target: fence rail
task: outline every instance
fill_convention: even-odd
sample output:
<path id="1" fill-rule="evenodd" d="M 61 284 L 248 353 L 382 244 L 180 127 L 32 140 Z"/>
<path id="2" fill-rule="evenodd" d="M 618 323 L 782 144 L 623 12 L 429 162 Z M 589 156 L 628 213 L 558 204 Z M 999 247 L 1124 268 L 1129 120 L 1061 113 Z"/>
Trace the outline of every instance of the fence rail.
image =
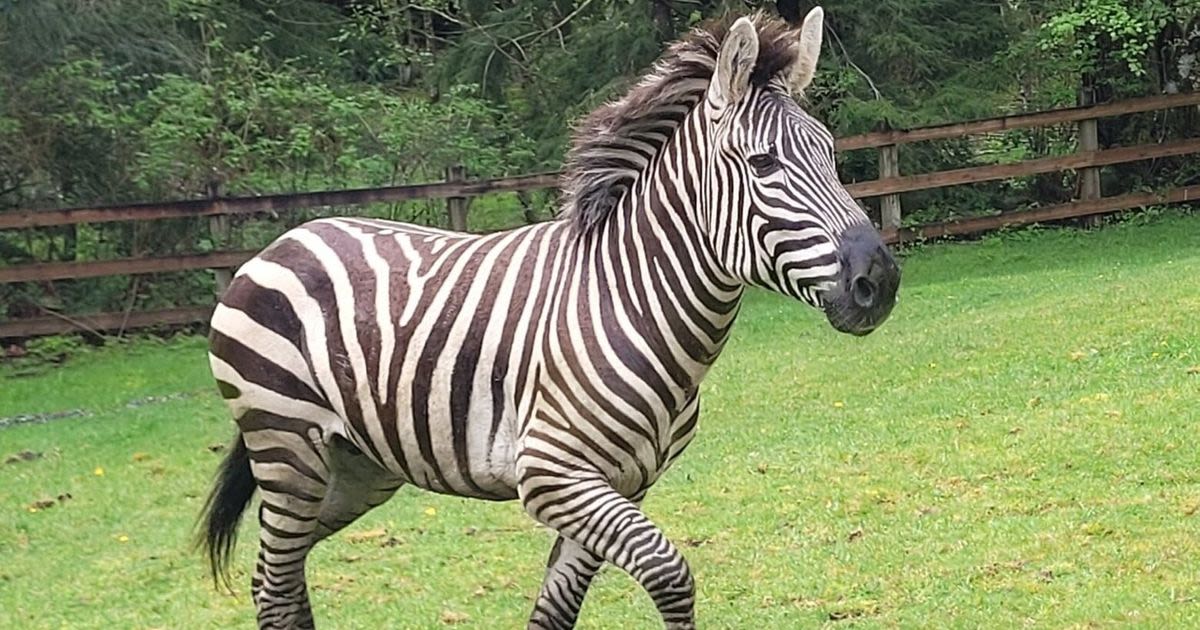
<path id="1" fill-rule="evenodd" d="M 1108 103 L 1050 110 L 908 129 L 895 129 L 869 133 L 838 139 L 835 144 L 837 149 L 845 151 L 934 140 L 956 139 L 965 136 L 1068 123 L 1200 104 L 1200 93 L 1179 93 L 1175 94 L 1153 96 Z"/>
<path id="2" fill-rule="evenodd" d="M 1077 153 L 1063 156 L 1040 158 L 1013 163 L 973 167 L 909 176 L 897 176 L 865 182 L 849 184 L 845 187 L 855 198 L 864 198 L 1012 178 L 1073 169 L 1091 168 L 1150 159 L 1176 156 L 1200 152 L 1200 138 L 1152 145 L 1143 145 Z"/>
<path id="3" fill-rule="evenodd" d="M 892 129 L 837 139 L 837 150 L 878 149 L 880 179 L 847 184 L 847 190 L 856 198 L 881 197 L 881 220 L 885 239 L 890 243 L 972 233 L 1037 222 L 1089 216 L 1153 204 L 1200 200 L 1200 186 L 1187 186 L 1157 193 L 1137 193 L 1104 197 L 1099 189 L 1097 173 L 1100 167 L 1143 160 L 1200 153 L 1200 138 L 1097 150 L 1095 119 L 1200 104 L 1200 93 L 1184 93 L 910 129 Z M 446 181 L 411 185 L 242 197 L 218 197 L 184 201 L 66 209 L 26 210 L 0 213 L 0 229 L 20 229 L 88 223 L 208 217 L 213 234 L 228 228 L 222 217 L 260 213 L 275 213 L 311 208 L 445 198 L 451 226 L 466 229 L 468 198 L 485 194 L 555 188 L 562 173 L 551 172 L 466 182 L 461 167 L 446 172 Z M 1030 210 L 901 228 L 900 193 L 974 183 L 1075 169 L 1095 184 L 1078 201 Z M 1079 123 L 1079 152 L 1068 155 L 910 175 L 899 174 L 899 145 L 1065 123 Z M 254 255 L 247 251 L 221 251 L 147 258 L 45 263 L 0 267 L 0 284 L 203 269 L 214 269 L 219 283 L 228 279 L 229 271 Z M 203 321 L 211 310 L 207 306 L 71 317 L 55 314 L 0 323 L 0 338 L 33 336 L 81 330 L 122 330 L 155 325 L 177 325 Z"/>
<path id="4" fill-rule="evenodd" d="M 559 173 L 540 173 L 488 180 L 440 182 L 410 185 L 255 196 L 228 197 L 170 202 L 65 209 L 27 210 L 0 213 L 0 229 L 12 229 L 120 221 L 134 221 L 278 212 L 312 208 L 427 199 L 448 199 L 474 197 L 486 194 L 551 188 L 557 185 Z"/>

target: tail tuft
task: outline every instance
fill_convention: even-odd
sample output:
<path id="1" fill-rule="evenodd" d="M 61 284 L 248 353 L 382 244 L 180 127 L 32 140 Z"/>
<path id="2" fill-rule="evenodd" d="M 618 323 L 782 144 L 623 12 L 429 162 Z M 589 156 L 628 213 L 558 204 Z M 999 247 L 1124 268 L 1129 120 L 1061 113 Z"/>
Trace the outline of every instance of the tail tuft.
<path id="1" fill-rule="evenodd" d="M 217 474 L 214 486 L 201 513 L 201 528 L 196 537 L 196 546 L 204 549 L 208 556 L 214 582 L 229 585 L 228 566 L 236 543 L 237 531 L 241 518 L 253 495 L 256 485 L 252 474 L 247 450 L 240 433 L 235 438 Z"/>

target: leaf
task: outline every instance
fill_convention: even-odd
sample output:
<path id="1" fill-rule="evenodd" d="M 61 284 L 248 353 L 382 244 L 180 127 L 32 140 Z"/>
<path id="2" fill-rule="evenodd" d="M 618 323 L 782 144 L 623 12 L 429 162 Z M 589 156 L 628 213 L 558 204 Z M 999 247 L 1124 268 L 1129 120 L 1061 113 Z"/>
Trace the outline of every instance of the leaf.
<path id="1" fill-rule="evenodd" d="M 449 610 L 443 610 L 441 614 L 441 622 L 448 625 L 454 625 L 464 623 L 469 621 L 470 617 L 467 613 Z"/>
<path id="2" fill-rule="evenodd" d="M 345 537 L 348 543 L 357 544 L 374 540 L 385 537 L 387 533 L 386 529 L 381 528 L 374 529 L 350 533 Z"/>

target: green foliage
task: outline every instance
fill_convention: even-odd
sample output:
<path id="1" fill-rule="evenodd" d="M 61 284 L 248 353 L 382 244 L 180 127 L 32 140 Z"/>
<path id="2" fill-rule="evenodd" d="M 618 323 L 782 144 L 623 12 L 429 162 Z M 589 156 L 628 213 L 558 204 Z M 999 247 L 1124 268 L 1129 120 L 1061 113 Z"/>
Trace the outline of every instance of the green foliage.
<path id="1" fill-rule="evenodd" d="M 636 0 L 423 1 L 412 3 L 389 0 L 168 0 L 43 0 L 0 4 L 0 210 L 195 198 L 213 194 L 257 194 L 433 181 L 456 163 L 478 178 L 557 168 L 569 143 L 571 122 L 621 91 L 653 62 L 667 42 L 706 19 L 756 8 L 799 15 L 811 2 Z M 841 135 L 1075 104 L 1085 86 L 1098 101 L 1200 87 L 1200 0 L 1058 0 L 985 3 L 950 0 L 847 0 L 828 7 L 823 61 L 808 94 L 809 109 Z M 228 237 L 214 238 L 205 221 L 183 220 L 0 232 L 0 264 L 144 256 L 258 246 L 316 212 L 301 212 L 282 217 L 235 218 Z M 116 310 L 155 304 L 199 304 L 211 297 L 211 278 L 197 274 L 0 286 L 0 319 L 48 311 Z M 1054 174 L 1015 181 L 903 195 L 906 222 L 925 222 L 1058 202 L 1074 196 L 1075 177 Z M 1071 129 L 1037 129 L 972 140 L 907 144 L 900 153 L 903 174 L 1064 154 L 1075 149 Z M 1193 135 L 1200 124 L 1200 111 L 1112 118 L 1101 123 L 1102 144 L 1125 145 Z M 1103 188 L 1115 192 L 1197 182 L 1200 161 L 1177 158 L 1105 168 Z M 552 216 L 552 193 L 475 201 L 471 225 L 484 230 Z M 436 224 L 446 222 L 440 203 L 420 202 L 331 210 Z M 877 176 L 874 150 L 839 156 L 843 180 L 862 181 Z"/>
<path id="2" fill-rule="evenodd" d="M 42 363 L 61 363 L 80 354 L 87 349 L 86 344 L 76 336 L 50 336 L 31 340 L 24 347 L 25 357 L 22 357 L 22 362 Z"/>
<path id="3" fill-rule="evenodd" d="M 1077 73 L 1102 71 L 1099 61 L 1103 55 L 1125 65 L 1131 74 L 1138 77 L 1146 75 L 1145 57 L 1153 42 L 1153 38 L 1165 23 L 1166 7 L 1152 3 L 1145 4 L 1146 12 L 1134 13 L 1121 0 L 1086 0 L 1067 10 L 1051 17 L 1042 27 L 1038 35 L 1038 50 L 1051 54 L 1061 61 L 1069 61 L 1062 70 Z"/>

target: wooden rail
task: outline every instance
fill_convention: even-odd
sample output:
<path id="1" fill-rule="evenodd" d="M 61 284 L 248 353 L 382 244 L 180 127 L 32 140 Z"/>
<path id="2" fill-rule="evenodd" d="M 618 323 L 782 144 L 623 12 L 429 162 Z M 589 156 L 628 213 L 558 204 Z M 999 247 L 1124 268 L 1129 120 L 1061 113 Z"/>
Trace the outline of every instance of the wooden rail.
<path id="1" fill-rule="evenodd" d="M 1152 145 L 1142 145 L 1029 160 L 1016 163 L 972 167 L 904 177 L 894 177 L 847 185 L 846 189 L 856 198 L 865 198 L 883 195 L 997 180 L 1072 169 L 1089 168 L 1200 152 L 1200 138 Z"/>
<path id="2" fill-rule="evenodd" d="M 1043 222 L 1096 215 L 1131 208 L 1162 204 L 1200 201 L 1200 184 L 1173 189 L 1162 193 L 1137 193 L 1071 202 L 1027 210 L 928 224 L 917 227 L 885 231 L 884 240 L 889 244 L 950 236 L 965 235 Z"/>
<path id="3" fill-rule="evenodd" d="M 1051 110 L 909 129 L 896 129 L 869 133 L 838 139 L 835 144 L 838 150 L 845 151 L 934 140 L 956 139 L 966 136 L 1067 123 L 1180 107 L 1200 105 L 1200 91 L 1147 97 L 1109 103 Z"/>
<path id="4" fill-rule="evenodd" d="M 838 151 L 879 148 L 880 179 L 849 184 L 846 189 L 856 198 L 881 197 L 882 227 L 889 243 L 966 234 L 1037 222 L 1089 216 L 1152 204 L 1200 200 L 1200 186 L 1188 186 L 1158 193 L 1138 193 L 1105 197 L 1099 189 L 1098 169 L 1103 166 L 1200 152 L 1200 138 L 1100 150 L 1094 143 L 1094 123 L 1097 118 L 1186 106 L 1200 106 L 1200 93 L 1184 93 L 911 129 L 888 130 L 837 139 Z M 101 207 L 0 212 L 0 229 L 17 229 L 104 222 L 209 217 L 214 242 L 220 243 L 228 229 L 227 216 L 322 207 L 445 198 L 451 225 L 462 230 L 467 226 L 467 199 L 483 194 L 552 188 L 558 185 L 562 173 L 540 173 L 488 180 L 466 181 L 460 167 L 446 171 L 447 181 L 423 184 L 257 196 L 222 197 L 214 189 L 207 199 Z M 1079 169 L 1092 184 L 1079 201 L 1048 207 L 901 229 L 900 193 L 1068 170 Z M 899 172 L 898 145 L 1064 123 L 1080 123 L 1080 150 L 1073 154 L 1005 164 L 979 166 L 903 176 Z M 97 261 L 41 263 L 0 268 L 0 284 L 202 269 L 211 269 L 227 282 L 230 271 L 254 254 L 247 251 L 220 251 L 211 253 Z M 53 334 L 82 329 L 96 331 L 192 323 L 206 319 L 209 308 L 179 308 L 156 311 L 103 314 L 70 318 L 56 315 L 0 323 L 0 338 Z"/>
<path id="5" fill-rule="evenodd" d="M 88 332 L 99 331 L 127 330 L 157 326 L 175 326 L 199 323 L 207 321 L 212 311 L 212 306 L 161 309 L 149 311 L 137 311 L 126 313 L 106 313 L 87 315 L 65 316 L 42 316 L 7 322 L 0 322 L 0 338 L 25 337 L 40 336 L 84 331 Z"/>
<path id="6" fill-rule="evenodd" d="M 230 268 L 239 266 L 254 255 L 257 251 L 232 251 L 157 257 L 116 259 L 92 261 L 40 263 L 9 267 L 0 267 L 0 284 L 18 282 L 35 282 L 66 279 L 76 279 L 116 275 L 130 275 L 204 269 Z"/>
<path id="7" fill-rule="evenodd" d="M 560 173 L 539 173 L 488 180 L 441 182 L 411 185 L 284 194 L 203 199 L 174 202 L 64 209 L 26 210 L 0 213 L 0 229 L 11 229 L 119 221 L 134 221 L 291 211 L 299 209 L 432 199 L 464 198 L 493 193 L 543 189 L 557 186 Z"/>

